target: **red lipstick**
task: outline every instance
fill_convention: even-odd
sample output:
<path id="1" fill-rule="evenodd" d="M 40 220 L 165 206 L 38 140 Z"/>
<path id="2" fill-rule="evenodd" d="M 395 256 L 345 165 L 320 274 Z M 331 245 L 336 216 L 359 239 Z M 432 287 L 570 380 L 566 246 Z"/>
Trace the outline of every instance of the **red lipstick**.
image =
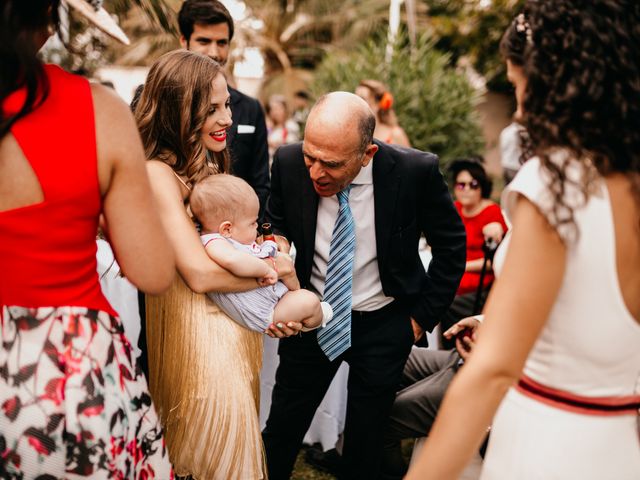
<path id="1" fill-rule="evenodd" d="M 227 136 L 226 131 L 226 129 L 222 129 L 215 132 L 209 134 L 210 137 L 214 140 L 218 142 L 222 142 L 226 141 Z"/>

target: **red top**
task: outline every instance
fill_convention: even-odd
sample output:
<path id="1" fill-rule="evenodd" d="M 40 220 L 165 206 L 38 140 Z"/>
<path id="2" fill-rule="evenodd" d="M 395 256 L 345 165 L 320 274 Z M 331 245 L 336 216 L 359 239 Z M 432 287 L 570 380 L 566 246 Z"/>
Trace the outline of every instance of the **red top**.
<path id="1" fill-rule="evenodd" d="M 492 203 L 477 214 L 473 216 L 468 217 L 463 214 L 461 205 L 458 201 L 454 201 L 455 205 L 465 227 L 467 238 L 466 248 L 467 262 L 485 257 L 482 249 L 484 242 L 484 237 L 482 231 L 483 227 L 489 223 L 496 222 L 501 223 L 506 234 L 507 227 L 500 208 L 497 204 Z M 476 272 L 465 272 L 461 280 L 459 287 L 457 291 L 457 295 L 476 292 L 480 281 L 480 271 Z M 492 271 L 487 271 L 484 278 L 483 285 L 488 285 L 494 278 Z"/>
<path id="2" fill-rule="evenodd" d="M 72 75 L 55 66 L 44 66 L 50 85 L 50 93 L 43 104 L 14 124 L 11 131 L 36 175 L 44 195 L 44 202 L 0 212 L 0 306 L 44 307 L 81 306 L 116 314 L 102 293 L 97 272 L 96 239 L 98 220 L 102 207 L 98 178 L 95 125 L 92 96 L 88 80 Z M 15 112 L 24 102 L 25 90 L 11 94 L 2 106 L 8 112 Z"/>

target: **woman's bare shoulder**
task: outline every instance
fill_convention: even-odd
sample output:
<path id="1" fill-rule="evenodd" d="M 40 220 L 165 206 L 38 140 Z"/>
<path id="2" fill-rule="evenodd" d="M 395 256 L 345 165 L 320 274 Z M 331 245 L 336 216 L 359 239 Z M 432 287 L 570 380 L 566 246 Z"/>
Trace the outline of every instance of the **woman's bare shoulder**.
<path id="1" fill-rule="evenodd" d="M 122 120 L 125 118 L 129 121 L 133 121 L 133 115 L 129 107 L 116 92 L 112 89 L 96 83 L 91 83 L 91 93 L 97 115 L 102 115 L 117 120 Z"/>
<path id="2" fill-rule="evenodd" d="M 152 172 L 155 175 L 173 177 L 176 181 L 174 173 L 173 168 L 165 162 L 159 159 L 150 159 L 146 161 L 147 170 L 151 176 Z"/>
<path id="3" fill-rule="evenodd" d="M 185 185 L 180 180 L 171 166 L 159 159 L 151 159 L 146 162 L 147 172 L 154 190 L 161 194 L 179 197 L 182 201 L 188 196 L 189 191 Z"/>

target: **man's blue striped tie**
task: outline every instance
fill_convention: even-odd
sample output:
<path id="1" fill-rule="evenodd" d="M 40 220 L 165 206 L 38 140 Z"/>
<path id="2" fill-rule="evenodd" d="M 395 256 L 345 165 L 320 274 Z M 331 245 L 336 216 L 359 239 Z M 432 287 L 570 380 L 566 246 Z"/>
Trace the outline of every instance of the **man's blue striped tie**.
<path id="1" fill-rule="evenodd" d="M 339 208 L 330 245 L 330 251 L 325 280 L 324 301 L 330 304 L 334 313 L 333 318 L 326 327 L 318 331 L 318 343 L 329 359 L 334 360 L 350 347 L 351 341 L 352 274 L 355 252 L 355 223 L 348 202 L 351 185 L 338 193 Z"/>

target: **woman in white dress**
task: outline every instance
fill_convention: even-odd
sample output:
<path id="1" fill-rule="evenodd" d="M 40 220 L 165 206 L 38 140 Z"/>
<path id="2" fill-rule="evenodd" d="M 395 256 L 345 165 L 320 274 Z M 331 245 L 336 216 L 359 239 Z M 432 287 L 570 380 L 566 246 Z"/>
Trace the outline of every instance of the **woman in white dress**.
<path id="1" fill-rule="evenodd" d="M 628 480 L 640 478 L 640 440 L 637 424 L 640 394 L 640 4 L 623 0 L 562 0 L 547 2 L 527 1 L 527 16 L 519 15 L 505 35 L 521 35 L 526 43 L 523 76 L 516 80 L 516 91 L 537 156 L 526 162 L 504 194 L 503 205 L 514 227 L 501 246 L 494 264 L 499 275 L 487 303 L 484 321 L 475 350 L 452 384 L 422 454 L 406 479 L 456 479 L 478 447 L 489 424 L 493 427 L 481 479 L 605 479 Z"/>

